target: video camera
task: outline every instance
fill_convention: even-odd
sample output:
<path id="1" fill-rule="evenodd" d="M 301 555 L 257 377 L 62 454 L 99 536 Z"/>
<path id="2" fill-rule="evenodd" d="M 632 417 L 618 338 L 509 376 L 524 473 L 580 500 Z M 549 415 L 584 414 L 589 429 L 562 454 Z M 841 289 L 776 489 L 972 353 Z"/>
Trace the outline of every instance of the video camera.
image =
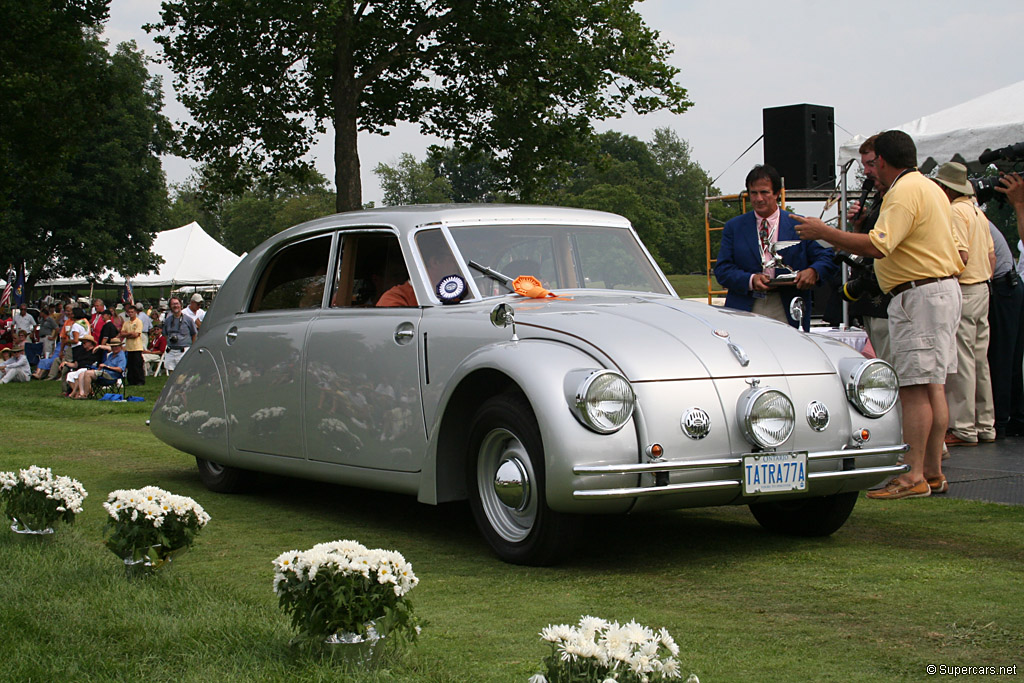
<path id="1" fill-rule="evenodd" d="M 847 252 L 836 251 L 833 261 L 838 264 L 845 263 L 850 267 L 850 277 L 838 288 L 838 292 L 842 298 L 849 302 L 854 302 L 866 295 L 870 297 L 881 295 L 882 291 L 876 278 L 873 265 L 874 258 L 853 255 Z"/>
<path id="2" fill-rule="evenodd" d="M 979 156 L 979 162 L 986 165 L 1001 160 L 1013 162 L 1024 161 L 1024 142 L 1018 142 L 1018 143 L 995 150 L 987 149 Z"/>
<path id="3" fill-rule="evenodd" d="M 1016 163 L 1024 162 L 1024 141 L 994 150 L 986 149 L 979 157 L 979 162 L 986 165 L 1001 161 Z M 995 176 L 976 176 L 969 178 L 975 192 L 976 201 L 980 204 L 984 204 L 993 199 L 1000 201 L 1005 201 L 1005 196 L 994 189 L 999 185 L 999 178 Z"/>

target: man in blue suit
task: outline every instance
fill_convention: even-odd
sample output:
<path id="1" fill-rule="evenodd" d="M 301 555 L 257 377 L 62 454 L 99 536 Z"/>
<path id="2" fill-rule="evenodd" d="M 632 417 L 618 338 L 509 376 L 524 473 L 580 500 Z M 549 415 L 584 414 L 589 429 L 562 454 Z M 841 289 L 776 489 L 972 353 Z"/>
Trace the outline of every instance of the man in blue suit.
<path id="1" fill-rule="evenodd" d="M 746 177 L 746 185 L 753 211 L 730 220 L 725 225 L 714 271 L 718 283 L 728 289 L 725 307 L 752 312 L 786 322 L 795 327 L 797 323 L 789 314 L 790 301 L 797 296 L 803 296 L 808 314 L 803 319 L 803 329 L 809 330 L 811 305 L 810 290 L 822 279 L 831 275 L 838 268 L 833 262 L 833 250 L 812 241 L 804 241 L 781 252 L 783 263 L 797 274 L 795 280 L 783 285 L 771 284 L 776 269 L 762 265 L 771 257 L 771 244 L 782 241 L 799 240 L 795 230 L 795 223 L 788 212 L 780 209 L 778 202 L 781 191 L 781 178 L 773 166 L 759 165 L 754 167 Z"/>

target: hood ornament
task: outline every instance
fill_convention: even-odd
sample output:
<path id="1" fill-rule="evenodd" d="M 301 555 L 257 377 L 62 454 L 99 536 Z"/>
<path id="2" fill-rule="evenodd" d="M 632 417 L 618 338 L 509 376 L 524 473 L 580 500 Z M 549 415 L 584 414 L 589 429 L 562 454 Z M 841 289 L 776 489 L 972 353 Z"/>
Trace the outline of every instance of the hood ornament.
<path id="1" fill-rule="evenodd" d="M 728 347 L 742 367 L 748 366 L 750 362 L 749 358 L 743 349 L 732 341 L 727 342 Z"/>

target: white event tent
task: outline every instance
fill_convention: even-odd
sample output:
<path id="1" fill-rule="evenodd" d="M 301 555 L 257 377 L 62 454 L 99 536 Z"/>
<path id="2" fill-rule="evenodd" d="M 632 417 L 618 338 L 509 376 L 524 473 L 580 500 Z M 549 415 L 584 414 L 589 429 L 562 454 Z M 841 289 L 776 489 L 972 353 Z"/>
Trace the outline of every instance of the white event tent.
<path id="1" fill-rule="evenodd" d="M 974 173 L 982 168 L 977 158 L 987 149 L 998 149 L 1024 141 L 1024 80 L 954 106 L 894 127 L 909 134 L 917 144 L 919 168 L 926 173 L 938 165 L 950 161 L 965 163 Z M 859 160 L 858 148 L 867 136 L 859 135 L 840 145 L 839 160 L 840 166 L 852 159 Z"/>
<path id="2" fill-rule="evenodd" d="M 151 287 L 208 286 L 221 285 L 242 258 L 235 254 L 208 235 L 196 221 L 182 227 L 157 233 L 151 249 L 164 260 L 158 271 L 139 275 L 130 279 L 134 287 Z M 57 287 L 83 285 L 89 282 L 83 277 L 57 279 L 39 283 L 37 286 Z M 114 271 L 104 271 L 97 281 L 124 284 L 125 277 Z"/>

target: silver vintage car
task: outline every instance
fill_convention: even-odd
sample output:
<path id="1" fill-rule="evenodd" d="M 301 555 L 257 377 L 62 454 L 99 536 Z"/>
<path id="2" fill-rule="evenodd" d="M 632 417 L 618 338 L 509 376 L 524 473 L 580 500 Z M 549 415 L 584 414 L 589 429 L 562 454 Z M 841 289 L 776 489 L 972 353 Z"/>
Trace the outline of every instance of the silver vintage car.
<path id="1" fill-rule="evenodd" d="M 233 271 L 204 320 L 200 335 L 169 380 L 152 413 L 152 431 L 166 443 L 195 456 L 203 483 L 215 491 L 237 491 L 255 471 L 412 494 L 428 505 L 467 498 L 481 532 L 501 559 L 522 564 L 550 564 L 566 551 L 581 515 L 742 504 L 769 530 L 802 535 L 829 535 L 847 520 L 860 492 L 903 470 L 897 377 L 888 363 L 864 357 L 845 344 L 754 315 L 679 299 L 626 219 L 610 213 L 512 204 L 402 207 L 332 215 L 288 229 L 255 248 Z"/>

